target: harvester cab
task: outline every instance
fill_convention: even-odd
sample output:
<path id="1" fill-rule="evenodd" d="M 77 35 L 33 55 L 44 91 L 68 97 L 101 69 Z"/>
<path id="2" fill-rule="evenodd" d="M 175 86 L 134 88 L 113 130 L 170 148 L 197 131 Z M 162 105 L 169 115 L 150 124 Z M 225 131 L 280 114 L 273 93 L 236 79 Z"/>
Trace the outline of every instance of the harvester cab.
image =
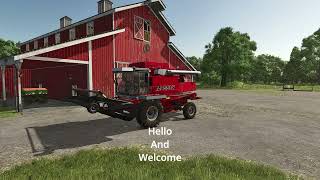
<path id="1" fill-rule="evenodd" d="M 85 103 L 83 103 L 90 113 L 101 113 L 116 118 L 128 121 L 130 121 L 136 118 L 139 124 L 145 128 L 152 127 L 156 127 L 161 121 L 161 115 L 164 113 L 183 110 L 183 114 L 186 119 L 193 119 L 197 113 L 196 105 L 190 101 L 200 99 L 196 93 L 196 84 L 193 80 L 193 76 L 201 74 L 199 71 L 190 71 L 170 69 L 168 64 L 162 63 L 144 62 L 132 64 L 128 67 L 118 68 L 112 69 L 115 76 L 115 98 L 108 98 L 98 91 L 90 91 L 86 90 L 87 94 L 90 94 Z M 84 90 L 76 90 L 79 91 L 85 92 Z M 97 95 L 92 95 L 93 92 Z"/>

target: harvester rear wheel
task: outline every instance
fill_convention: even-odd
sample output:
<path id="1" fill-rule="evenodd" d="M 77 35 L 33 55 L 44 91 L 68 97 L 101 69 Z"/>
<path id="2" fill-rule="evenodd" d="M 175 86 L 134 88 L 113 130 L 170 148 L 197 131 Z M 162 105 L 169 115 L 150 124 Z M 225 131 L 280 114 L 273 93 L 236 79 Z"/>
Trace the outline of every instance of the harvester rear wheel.
<path id="1" fill-rule="evenodd" d="M 146 103 L 142 103 L 137 116 L 137 120 L 140 125 L 144 128 L 151 128 L 156 127 L 160 124 L 161 120 L 162 112 L 163 114 L 163 109 L 160 103 L 156 102 L 144 102 Z"/>
<path id="2" fill-rule="evenodd" d="M 183 114 L 186 120 L 187 119 L 192 119 L 196 116 L 197 110 L 196 105 L 194 103 L 190 102 L 188 102 L 183 108 Z"/>

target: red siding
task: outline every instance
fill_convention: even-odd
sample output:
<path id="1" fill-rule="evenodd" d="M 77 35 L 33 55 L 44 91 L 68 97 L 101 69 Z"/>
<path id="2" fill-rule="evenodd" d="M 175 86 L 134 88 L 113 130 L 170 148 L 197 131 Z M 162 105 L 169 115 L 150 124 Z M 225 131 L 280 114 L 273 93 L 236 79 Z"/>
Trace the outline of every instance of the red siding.
<path id="1" fill-rule="evenodd" d="M 30 69 L 32 76 L 32 87 L 37 87 L 41 84 L 48 89 L 48 94 L 49 98 L 58 99 L 62 99 L 66 98 L 71 97 L 72 89 L 72 85 L 76 85 L 80 88 L 87 88 L 87 66 L 85 65 L 74 64 L 58 63 L 47 62 L 35 61 L 25 61 L 25 67 L 32 68 Z"/>
<path id="2" fill-rule="evenodd" d="M 107 96 L 112 97 L 114 96 L 114 84 L 113 80 L 114 80 L 112 71 L 113 67 L 113 48 L 112 37 L 105 37 L 105 38 L 93 41 L 93 52 L 92 50 L 93 57 L 92 61 L 93 77 L 93 86 L 95 90 L 99 90 L 106 94 Z"/>
<path id="3" fill-rule="evenodd" d="M 49 46 L 51 46 L 55 44 L 55 34 L 51 35 L 48 37 L 48 42 Z"/>
<path id="4" fill-rule="evenodd" d="M 34 42 L 33 41 L 29 43 L 29 49 L 30 51 L 34 50 Z"/>
<path id="5" fill-rule="evenodd" d="M 44 39 L 42 38 L 43 39 L 39 39 L 38 42 L 38 48 L 43 48 L 44 46 Z"/>
<path id="6" fill-rule="evenodd" d="M 38 56 L 47 57 L 56 58 L 67 59 L 80 60 L 84 61 L 88 61 L 89 57 L 88 52 L 88 43 L 84 43 L 73 46 L 65 48 L 50 52 L 40 55 Z"/>
<path id="7" fill-rule="evenodd" d="M 112 29 L 112 15 L 108 15 L 103 17 L 102 17 L 95 20 L 94 21 L 94 32 L 95 34 L 99 34 L 105 32 L 111 31 Z"/>
<path id="8" fill-rule="evenodd" d="M 182 61 L 175 53 L 170 50 L 170 68 L 174 69 L 185 70 L 190 70 Z"/>
<path id="9" fill-rule="evenodd" d="M 86 24 L 82 24 L 76 27 L 76 38 L 79 39 L 85 37 L 86 37 L 87 33 L 86 35 Z"/>
<path id="10" fill-rule="evenodd" d="M 22 53 L 26 51 L 26 45 L 21 45 L 20 49 Z"/>
<path id="11" fill-rule="evenodd" d="M 8 68 L 7 66 L 6 71 L 6 85 L 7 97 L 10 98 L 14 97 L 14 75 L 15 71 L 14 68 Z M 27 69 L 23 69 L 22 71 L 22 75 L 21 80 L 22 88 L 29 87 L 31 87 L 31 71 Z M 0 75 L 0 92 L 2 92 L 2 81 L 1 72 Z M 2 93 L 0 93 L 1 98 L 2 97 Z"/>
<path id="12" fill-rule="evenodd" d="M 129 10 L 120 12 L 115 14 L 115 28 L 125 28 L 126 31 L 116 36 L 116 61 L 129 61 L 134 62 L 149 61 L 164 62 L 168 62 L 169 57 L 169 50 L 167 46 L 169 39 L 169 34 L 161 23 L 147 7 L 140 7 Z M 134 16 L 139 16 L 148 20 L 151 22 L 151 47 L 149 52 L 145 53 L 144 48 L 145 42 L 134 38 Z"/>
<path id="13" fill-rule="evenodd" d="M 60 33 L 61 43 L 63 43 L 69 41 L 69 30 L 67 30 L 69 29 L 65 30 Z"/>

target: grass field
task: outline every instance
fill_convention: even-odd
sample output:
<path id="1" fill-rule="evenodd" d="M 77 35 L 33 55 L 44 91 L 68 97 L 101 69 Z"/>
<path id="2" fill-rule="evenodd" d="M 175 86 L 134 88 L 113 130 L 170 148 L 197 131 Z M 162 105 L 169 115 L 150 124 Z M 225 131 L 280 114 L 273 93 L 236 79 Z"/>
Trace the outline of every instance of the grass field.
<path id="1" fill-rule="evenodd" d="M 11 108 L 0 107 L 0 118 L 2 118 L 15 117 L 17 114 L 15 110 L 11 110 L 13 109 Z"/>
<path id="2" fill-rule="evenodd" d="M 34 161 L 32 163 L 19 166 L 0 174 L 0 179 L 44 179 L 48 180 L 53 179 L 102 179 L 143 179 L 147 180 L 154 179 L 222 179 L 279 179 L 298 179 L 294 176 L 289 176 L 285 173 L 274 168 L 245 161 L 225 158 L 214 156 L 196 157 L 185 160 L 181 162 L 140 162 L 138 156 L 141 151 L 137 148 L 124 148 L 122 149 L 98 150 L 83 151 L 76 154 L 57 159 L 42 159 Z"/>

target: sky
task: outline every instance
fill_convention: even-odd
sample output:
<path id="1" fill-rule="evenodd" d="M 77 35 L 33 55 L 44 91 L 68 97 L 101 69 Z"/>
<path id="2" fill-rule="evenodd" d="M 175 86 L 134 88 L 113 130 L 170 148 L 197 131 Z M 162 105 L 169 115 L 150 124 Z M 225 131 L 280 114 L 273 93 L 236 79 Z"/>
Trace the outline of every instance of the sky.
<path id="1" fill-rule="evenodd" d="M 186 56 L 193 56 L 202 57 L 205 51 L 205 45 L 212 42 L 214 36 L 221 28 L 229 26 L 234 28 L 234 30 L 249 34 L 252 40 L 256 41 L 258 48 L 256 54 L 270 54 L 289 60 L 291 51 L 294 46 L 301 46 L 302 39 L 310 35 L 320 28 L 320 0 L 314 0 L 239 0 L 163 0 L 167 7 L 164 13 L 177 32 L 177 35 L 171 39 Z M 13 40 L 22 42 L 56 29 L 59 27 L 59 19 L 66 15 L 72 18 L 74 22 L 84 19 L 97 13 L 97 0 L 29 0 L 25 1 L 17 0 L 12 0 L 8 1 L 2 1 L 0 7 L 0 38 Z M 140 0 L 113 0 L 115 8 L 117 6 L 138 2 Z"/>

